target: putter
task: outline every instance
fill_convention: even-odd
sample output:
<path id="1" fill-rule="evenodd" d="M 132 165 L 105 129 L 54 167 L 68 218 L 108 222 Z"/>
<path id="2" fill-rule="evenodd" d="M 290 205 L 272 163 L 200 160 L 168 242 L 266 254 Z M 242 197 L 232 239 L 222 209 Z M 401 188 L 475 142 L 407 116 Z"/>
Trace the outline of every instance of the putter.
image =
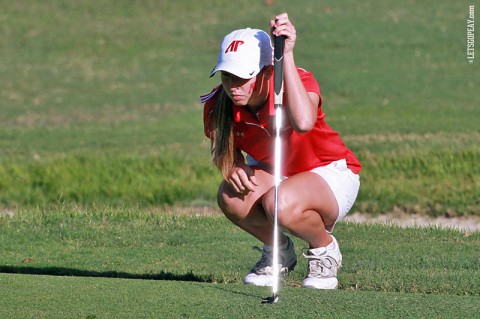
<path id="1" fill-rule="evenodd" d="M 278 290 L 279 292 L 279 277 L 281 269 L 281 265 L 279 268 L 279 244 L 278 207 L 279 185 L 281 181 L 281 158 L 282 148 L 280 135 L 283 121 L 283 112 L 282 108 L 283 100 L 283 55 L 285 36 L 274 36 L 274 89 L 275 93 L 274 97 L 275 115 L 275 133 L 274 156 L 274 223 L 273 246 L 273 281 L 272 290 L 273 296 L 262 299 L 262 303 L 276 303 L 279 299 Z"/>

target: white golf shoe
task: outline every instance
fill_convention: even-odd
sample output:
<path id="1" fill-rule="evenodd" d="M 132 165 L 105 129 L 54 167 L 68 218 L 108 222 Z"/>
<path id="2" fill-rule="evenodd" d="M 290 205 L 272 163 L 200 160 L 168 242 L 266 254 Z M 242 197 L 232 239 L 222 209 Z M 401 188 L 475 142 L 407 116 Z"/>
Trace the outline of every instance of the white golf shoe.
<path id="1" fill-rule="evenodd" d="M 325 289 L 335 289 L 338 287 L 337 272 L 341 266 L 342 258 L 336 239 L 332 236 L 333 242 L 326 247 L 322 247 L 308 250 L 308 254 L 303 255 L 308 261 L 308 272 L 307 277 L 303 280 L 302 285 L 303 288 Z"/>
<path id="2" fill-rule="evenodd" d="M 263 250 L 257 247 L 253 248 L 263 253 L 260 260 L 255 264 L 250 273 L 246 275 L 243 282 L 246 284 L 250 284 L 258 286 L 273 286 L 273 267 L 272 263 L 273 257 L 271 246 L 264 245 Z M 287 238 L 287 242 L 279 248 L 279 260 L 282 266 L 281 271 L 281 275 L 293 270 L 297 262 L 297 258 L 295 252 L 293 242 L 288 236 Z"/>

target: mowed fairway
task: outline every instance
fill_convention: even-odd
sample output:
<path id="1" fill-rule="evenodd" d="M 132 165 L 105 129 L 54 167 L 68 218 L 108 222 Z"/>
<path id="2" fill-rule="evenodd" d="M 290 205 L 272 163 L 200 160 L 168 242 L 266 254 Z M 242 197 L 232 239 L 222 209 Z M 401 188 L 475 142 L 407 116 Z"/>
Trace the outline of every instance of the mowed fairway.
<path id="1" fill-rule="evenodd" d="M 338 292 L 318 292 L 298 288 L 307 267 L 302 257 L 296 270 L 287 277 L 278 305 L 260 305 L 261 298 L 270 295 L 269 289 L 241 285 L 241 279 L 260 255 L 249 247 L 260 244 L 216 214 L 215 194 L 221 176 L 209 162 L 209 142 L 203 137 L 202 106 L 197 99 L 218 84 L 219 78 L 207 78 L 215 63 L 218 44 L 228 31 L 246 26 L 267 29 L 269 19 L 279 12 L 288 12 L 297 29 L 296 63 L 314 73 L 321 87 L 328 121 L 363 162 L 362 187 L 353 211 L 375 215 L 401 213 L 435 216 L 480 216 L 480 92 L 479 61 L 469 64 L 466 57 L 467 23 L 471 3 L 464 1 L 279 1 L 268 7 L 263 1 L 199 1 L 27 0 L 1 4 L 0 18 L 0 318 L 333 318 L 474 318 L 480 316 L 479 232 L 341 224 L 335 229 L 345 258 Z M 296 241 L 297 256 L 301 256 L 304 243 Z"/>
<path id="2" fill-rule="evenodd" d="M 62 278 L 57 277 L 7 276 L 0 274 L 0 280 L 10 288 L 16 289 L 28 286 L 33 287 L 19 295 L 17 290 L 2 300 L 5 305 L 0 311 L 3 318 L 273 318 L 475 318 L 478 314 L 478 297 L 466 296 L 451 296 L 447 299 L 438 295 L 341 291 L 325 292 L 315 292 L 292 288 L 282 289 L 282 300 L 274 305 L 265 305 L 260 303 L 261 299 L 267 296 L 264 290 L 236 284 L 228 285 L 189 283 L 174 281 L 135 281 L 122 279 Z"/>

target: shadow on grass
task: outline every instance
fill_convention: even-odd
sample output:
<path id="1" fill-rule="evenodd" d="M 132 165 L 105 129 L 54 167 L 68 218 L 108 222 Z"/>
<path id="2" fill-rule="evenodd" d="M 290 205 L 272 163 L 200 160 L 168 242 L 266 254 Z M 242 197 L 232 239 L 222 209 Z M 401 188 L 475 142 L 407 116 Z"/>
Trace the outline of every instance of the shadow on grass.
<path id="1" fill-rule="evenodd" d="M 124 272 L 110 271 L 101 272 L 97 271 L 84 270 L 61 267 L 32 267 L 28 266 L 24 267 L 14 266 L 0 266 L 0 273 L 22 274 L 39 275 L 62 276 L 89 277 L 115 278 L 130 279 L 157 280 L 185 281 L 194 282 L 204 282 L 209 283 L 213 282 L 212 276 L 200 276 L 196 275 L 191 272 L 184 274 L 178 274 L 162 271 L 157 274 L 136 274 Z"/>

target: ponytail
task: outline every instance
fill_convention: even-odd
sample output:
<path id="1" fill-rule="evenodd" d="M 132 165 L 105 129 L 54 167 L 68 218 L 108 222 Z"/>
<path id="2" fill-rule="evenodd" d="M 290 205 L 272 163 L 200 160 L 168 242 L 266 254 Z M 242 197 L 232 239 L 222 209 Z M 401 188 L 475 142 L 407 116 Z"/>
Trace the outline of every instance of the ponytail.
<path id="1" fill-rule="evenodd" d="M 228 179 L 229 174 L 234 165 L 235 157 L 235 150 L 233 130 L 232 121 L 233 123 L 233 114 L 232 101 L 221 86 L 212 114 L 213 130 L 213 135 L 211 147 L 211 157 L 213 162 L 220 171 L 224 179 Z"/>

